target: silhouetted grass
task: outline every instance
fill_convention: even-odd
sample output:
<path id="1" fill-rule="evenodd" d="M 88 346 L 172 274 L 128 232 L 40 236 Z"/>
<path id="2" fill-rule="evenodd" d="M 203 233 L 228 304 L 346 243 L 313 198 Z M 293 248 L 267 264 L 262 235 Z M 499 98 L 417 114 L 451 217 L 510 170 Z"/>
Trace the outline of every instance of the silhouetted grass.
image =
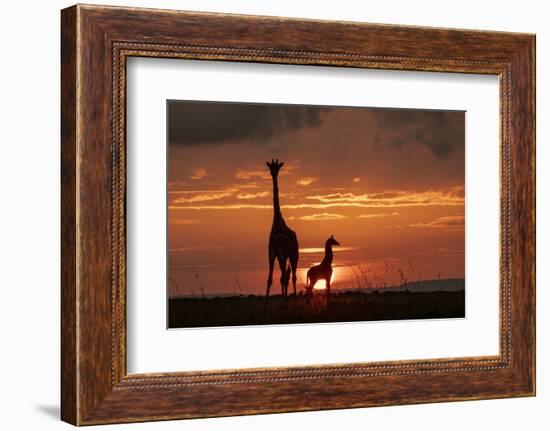
<path id="1" fill-rule="evenodd" d="M 281 296 L 270 296 L 267 300 L 263 297 L 254 295 L 246 296 L 206 298 L 178 298 L 169 300 L 169 328 L 227 326 L 303 323 L 417 319 L 444 318 L 459 318 L 465 316 L 465 299 L 464 290 L 460 291 L 404 292 L 365 293 L 361 291 L 334 293 L 328 303 L 323 293 L 317 292 L 310 301 L 305 295 L 290 296 L 285 302 Z"/>

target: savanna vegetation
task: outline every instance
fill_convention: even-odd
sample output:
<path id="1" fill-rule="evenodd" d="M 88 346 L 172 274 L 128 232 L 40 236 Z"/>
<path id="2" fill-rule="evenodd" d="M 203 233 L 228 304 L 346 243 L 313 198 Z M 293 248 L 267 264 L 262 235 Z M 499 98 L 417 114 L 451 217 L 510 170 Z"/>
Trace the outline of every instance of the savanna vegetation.
<path id="1" fill-rule="evenodd" d="M 334 292 L 328 301 L 321 291 L 315 293 L 311 299 L 302 293 L 296 297 L 290 296 L 285 300 L 279 295 L 273 295 L 268 298 L 254 295 L 244 296 L 217 297 L 173 298 L 169 300 L 169 328 L 230 326 L 251 325 L 337 322 L 441 318 L 459 318 L 465 316 L 465 297 L 464 290 L 415 292 L 408 290 L 396 292 L 363 291 Z"/>

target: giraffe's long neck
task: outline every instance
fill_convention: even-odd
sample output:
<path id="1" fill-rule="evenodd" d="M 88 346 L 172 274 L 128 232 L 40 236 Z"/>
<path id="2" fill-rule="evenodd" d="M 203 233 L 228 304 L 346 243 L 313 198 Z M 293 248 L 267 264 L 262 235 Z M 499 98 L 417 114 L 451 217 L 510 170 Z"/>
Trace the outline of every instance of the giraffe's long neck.
<path id="1" fill-rule="evenodd" d="M 282 216 L 279 201 L 278 176 L 273 176 L 273 202 L 274 216 L 274 220 L 278 219 L 282 219 Z"/>
<path id="2" fill-rule="evenodd" d="M 325 254 L 324 258 L 322 262 L 323 265 L 328 265 L 328 266 L 332 265 L 333 260 L 333 256 L 332 245 L 327 242 L 325 246 Z"/>

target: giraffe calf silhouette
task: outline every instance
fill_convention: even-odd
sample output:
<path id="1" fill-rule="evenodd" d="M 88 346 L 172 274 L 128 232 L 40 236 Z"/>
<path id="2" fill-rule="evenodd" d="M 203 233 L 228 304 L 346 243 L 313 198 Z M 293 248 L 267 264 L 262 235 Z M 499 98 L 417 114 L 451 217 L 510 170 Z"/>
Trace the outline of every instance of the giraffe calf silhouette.
<path id="1" fill-rule="evenodd" d="M 332 246 L 339 246 L 340 244 L 334 237 L 332 234 L 331 237 L 326 240 L 325 247 L 325 255 L 322 261 L 319 265 L 312 266 L 307 272 L 306 295 L 310 297 L 312 296 L 314 285 L 320 280 L 324 279 L 326 283 L 326 293 L 327 299 L 330 295 L 331 283 L 331 279 L 333 271 L 332 267 L 333 255 Z"/>

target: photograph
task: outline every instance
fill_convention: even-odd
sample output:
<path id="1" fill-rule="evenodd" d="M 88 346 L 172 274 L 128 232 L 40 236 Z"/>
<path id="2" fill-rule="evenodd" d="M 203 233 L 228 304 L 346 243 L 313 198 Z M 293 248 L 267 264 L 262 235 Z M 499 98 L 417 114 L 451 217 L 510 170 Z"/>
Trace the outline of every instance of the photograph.
<path id="1" fill-rule="evenodd" d="M 167 292 L 168 328 L 184 328 L 449 318 L 465 318 L 465 111 L 203 101 L 167 100 Z"/>

